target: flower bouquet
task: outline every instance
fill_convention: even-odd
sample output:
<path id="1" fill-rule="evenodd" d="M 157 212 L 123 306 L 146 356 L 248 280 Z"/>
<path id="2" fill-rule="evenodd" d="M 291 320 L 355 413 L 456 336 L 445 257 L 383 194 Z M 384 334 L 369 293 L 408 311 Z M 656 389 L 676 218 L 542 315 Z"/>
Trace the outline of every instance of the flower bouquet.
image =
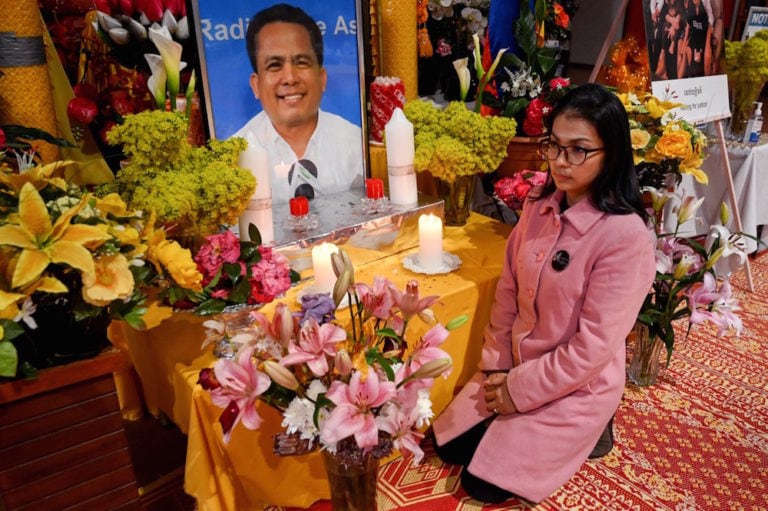
<path id="1" fill-rule="evenodd" d="M 742 139 L 747 121 L 753 110 L 753 102 L 758 100 L 760 93 L 768 79 L 768 32 L 761 30 L 745 41 L 733 41 L 725 40 L 725 61 L 731 99 L 732 117 L 730 127 L 731 135 L 738 139 Z"/>
<path id="2" fill-rule="evenodd" d="M 219 418 L 225 443 L 238 422 L 248 429 L 258 429 L 262 421 L 255 406 L 257 399 L 281 410 L 286 433 L 275 437 L 276 454 L 301 454 L 319 448 L 343 465 L 358 467 L 371 458 L 380 459 L 396 448 L 412 454 L 417 463 L 423 456 L 419 443 L 423 429 L 432 417 L 429 389 L 435 377 L 446 374 L 451 368 L 451 357 L 439 347 L 453 329 L 464 323 L 467 317 L 458 318 L 445 326 L 437 323 L 412 347 L 405 341 L 409 322 L 416 316 L 434 324 L 430 308 L 437 296 L 419 297 L 417 281 L 410 281 L 403 292 L 385 278 L 376 277 L 372 286 L 355 282 L 353 268 L 345 251 L 332 255 L 334 269 L 338 276 L 332 297 L 328 294 L 303 296 L 301 311 L 293 312 L 284 304 L 278 304 L 271 318 L 259 312 L 251 312 L 252 322 L 243 328 L 227 332 L 236 347 L 233 359 L 222 358 L 200 372 L 199 382 L 210 394 L 214 404 L 225 409 Z M 337 317 L 337 305 L 346 294 L 350 303 L 348 321 Z M 225 331 L 225 326 L 208 321 L 215 335 Z"/>
<path id="3" fill-rule="evenodd" d="M 118 173 L 114 182 L 104 185 L 99 189 L 100 193 L 117 192 L 134 208 L 156 212 L 159 222 L 171 231 L 170 235 L 182 240 L 185 246 L 195 248 L 195 239 L 217 232 L 222 225 L 235 225 L 253 193 L 255 180 L 250 171 L 237 166 L 238 155 L 245 147 L 245 139 L 211 140 L 207 147 L 192 147 L 187 140 L 187 121 L 181 113 L 158 110 L 149 110 L 127 116 L 122 124 L 116 126 L 109 132 L 108 139 L 113 145 L 122 144 L 123 151 L 129 159 Z"/>
<path id="4" fill-rule="evenodd" d="M 554 105 L 572 86 L 568 78 L 555 77 L 558 62 L 557 49 L 545 46 L 543 39 L 539 37 L 548 28 L 556 35 L 570 27 L 570 16 L 560 3 L 536 0 L 536 14 L 532 13 L 526 3 L 522 3 L 520 15 L 514 24 L 514 34 L 520 48 L 521 56 L 507 52 L 501 55 L 500 63 L 492 81 L 496 94 L 483 94 L 481 100 L 484 105 L 503 116 L 516 119 L 523 133 L 530 137 L 538 137 L 545 134 L 543 119 L 550 112 Z"/>
<path id="5" fill-rule="evenodd" d="M 656 277 L 639 313 L 638 321 L 649 329 L 647 342 L 651 346 L 659 340 L 667 350 L 667 365 L 671 358 L 675 342 L 674 321 L 687 317 L 690 326 L 708 321 L 718 326 L 718 335 L 722 335 L 733 328 L 739 334 L 742 327 L 741 321 L 735 313 L 739 308 L 736 300 L 732 295 L 729 279 L 730 274 L 742 266 L 746 259 L 746 254 L 739 246 L 740 235 L 731 235 L 724 225 L 728 220 L 728 210 L 724 203 L 721 208 L 721 225 L 712 225 L 703 245 L 695 240 L 678 236 L 679 227 L 695 214 L 704 198 L 683 197 L 673 192 L 660 192 L 652 188 L 644 188 L 653 196 L 653 213 L 657 214 L 663 210 L 669 201 L 675 201 L 673 210 L 677 217 L 674 232 L 658 234 L 656 246 Z M 629 376 L 636 382 L 641 382 L 652 361 L 642 359 L 636 363 L 638 372 Z M 645 351 L 636 346 L 635 358 Z"/>
<path id="6" fill-rule="evenodd" d="M 97 353 L 106 342 L 105 329 L 110 318 L 121 319 L 135 327 L 143 326 L 142 317 L 147 310 L 147 288 L 162 278 L 172 279 L 176 285 L 199 291 L 201 287 L 200 275 L 186 270 L 194 267 L 190 252 L 172 241 L 166 240 L 164 230 L 155 229 L 154 216 L 130 209 L 116 193 L 98 197 L 64 179 L 65 170 L 72 162 L 62 161 L 23 169 L 18 174 L 6 166 L 0 167 L 0 193 L 3 198 L 0 213 L 0 377 L 33 377 L 38 369 Z"/>
<path id="7" fill-rule="evenodd" d="M 193 257 L 197 270 L 202 276 L 202 290 L 196 292 L 181 286 L 171 286 L 161 294 L 170 304 L 179 309 L 192 309 L 196 314 L 203 315 L 217 314 L 229 308 L 241 305 L 255 306 L 269 303 L 289 289 L 300 277 L 298 273 L 291 269 L 287 257 L 275 251 L 270 247 L 261 245 L 257 229 L 251 224 L 251 241 L 241 241 L 233 232 L 228 230 L 205 237 L 205 241 Z"/>
<path id="8" fill-rule="evenodd" d="M 687 121 L 676 116 L 673 109 L 681 105 L 665 100 L 661 100 L 650 94 L 637 95 L 633 93 L 621 93 L 617 95 L 625 107 L 629 120 L 630 133 L 635 163 L 641 185 L 659 189 L 672 186 L 679 182 L 683 173 L 692 175 L 699 182 L 704 184 L 708 183 L 708 178 L 701 168 L 705 154 L 707 138 L 700 130 Z"/>
<path id="9" fill-rule="evenodd" d="M 518 212 L 522 209 L 524 202 L 532 188 L 544 186 L 547 178 L 547 172 L 543 171 L 538 171 L 525 170 L 515 173 L 514 177 L 505 177 L 500 179 L 494 183 L 494 190 L 495 198 L 503 203 L 508 208 Z"/>

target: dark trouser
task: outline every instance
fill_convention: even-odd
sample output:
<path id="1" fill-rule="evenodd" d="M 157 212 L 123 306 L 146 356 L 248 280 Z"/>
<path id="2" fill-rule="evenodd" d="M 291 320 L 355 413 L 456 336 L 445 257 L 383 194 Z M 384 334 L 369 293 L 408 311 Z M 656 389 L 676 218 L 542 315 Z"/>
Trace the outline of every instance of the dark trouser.
<path id="1" fill-rule="evenodd" d="M 469 473 L 467 468 L 487 428 L 486 422 L 481 422 L 463 434 L 441 446 L 435 442 L 435 450 L 442 461 L 451 464 L 462 465 L 464 468 L 461 474 L 461 483 L 463 488 L 473 499 L 488 503 L 497 503 L 512 498 L 514 494 L 495 485 L 478 478 Z"/>

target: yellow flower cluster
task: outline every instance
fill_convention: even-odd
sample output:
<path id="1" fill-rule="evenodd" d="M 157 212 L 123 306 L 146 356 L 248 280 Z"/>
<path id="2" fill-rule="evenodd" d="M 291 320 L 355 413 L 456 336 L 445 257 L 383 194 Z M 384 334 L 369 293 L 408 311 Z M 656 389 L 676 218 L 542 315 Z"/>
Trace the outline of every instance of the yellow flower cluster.
<path id="1" fill-rule="evenodd" d="M 485 117 L 466 108 L 463 102 L 452 102 L 442 109 L 426 101 L 417 100 L 406 103 L 404 110 L 405 115 L 414 124 L 415 148 L 415 171 L 429 171 L 434 177 L 451 183 L 459 176 L 493 172 L 507 155 L 507 146 L 516 132 L 517 124 L 514 119 L 494 116 Z"/>
<path id="2" fill-rule="evenodd" d="M 202 236 L 215 232 L 223 225 L 235 224 L 255 189 L 255 180 L 249 171 L 236 166 L 238 155 L 246 147 L 243 139 L 235 138 L 223 141 L 211 140 L 208 147 L 191 147 L 186 140 L 187 128 L 186 120 L 181 113 L 152 110 L 128 116 L 123 124 L 112 129 L 108 136 L 110 143 L 121 143 L 130 162 L 118 173 L 115 181 L 100 188 L 100 193 L 117 192 L 134 208 L 156 212 L 159 222 L 174 229 L 173 234 L 182 238 Z"/>
<path id="3" fill-rule="evenodd" d="M 726 69 L 732 100 L 732 124 L 741 128 L 751 113 L 753 107 L 752 103 L 757 100 L 762 89 L 768 78 L 768 31 L 762 29 L 745 41 L 725 41 L 725 59 Z"/>
<path id="4" fill-rule="evenodd" d="M 705 135 L 697 128 L 686 120 L 676 117 L 673 111 L 679 104 L 661 100 L 648 93 L 640 96 L 633 93 L 619 93 L 619 97 L 627 111 L 635 164 L 645 163 L 656 164 L 664 164 L 664 168 L 677 173 L 692 174 L 698 182 L 707 184 L 708 176 L 701 170 L 707 142 Z"/>
<path id="5" fill-rule="evenodd" d="M 105 311 L 112 317 L 125 320 L 133 326 L 140 327 L 145 309 L 145 288 L 167 272 L 180 286 L 199 292 L 202 279 L 189 251 L 181 248 L 178 243 L 165 240 L 165 231 L 154 229 L 154 217 L 145 218 L 144 212 L 130 209 L 116 193 L 99 198 L 63 180 L 64 168 L 71 162 L 56 162 L 18 174 L 6 166 L 0 167 L 0 193 L 4 207 L 0 211 L 0 376 L 14 377 L 20 362 L 16 349 L 10 341 L 22 333 L 20 322 L 35 330 L 34 314 L 40 303 L 49 303 L 61 295 L 63 303 L 70 303 L 74 320 L 99 316 Z M 155 264 L 155 273 L 143 264 L 148 259 Z"/>

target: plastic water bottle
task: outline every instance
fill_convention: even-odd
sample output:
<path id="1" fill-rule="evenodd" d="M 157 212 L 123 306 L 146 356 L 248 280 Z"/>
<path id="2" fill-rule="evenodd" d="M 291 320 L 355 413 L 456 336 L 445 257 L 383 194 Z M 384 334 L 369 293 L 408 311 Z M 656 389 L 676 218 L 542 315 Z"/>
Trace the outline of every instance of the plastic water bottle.
<path id="1" fill-rule="evenodd" d="M 743 139 L 743 143 L 748 144 L 746 143 L 754 144 L 758 143 L 762 130 L 763 119 L 762 112 L 762 102 L 754 102 L 755 108 L 752 115 L 748 121 Z"/>

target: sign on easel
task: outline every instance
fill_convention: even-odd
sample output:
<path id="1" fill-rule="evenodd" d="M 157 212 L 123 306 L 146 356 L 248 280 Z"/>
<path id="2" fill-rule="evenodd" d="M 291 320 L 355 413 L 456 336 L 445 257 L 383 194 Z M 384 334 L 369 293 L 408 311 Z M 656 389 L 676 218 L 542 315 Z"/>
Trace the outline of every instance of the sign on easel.
<path id="1" fill-rule="evenodd" d="M 759 31 L 768 29 L 768 7 L 763 7 L 751 6 L 749 10 L 747 20 L 741 40 L 745 41 Z"/>

